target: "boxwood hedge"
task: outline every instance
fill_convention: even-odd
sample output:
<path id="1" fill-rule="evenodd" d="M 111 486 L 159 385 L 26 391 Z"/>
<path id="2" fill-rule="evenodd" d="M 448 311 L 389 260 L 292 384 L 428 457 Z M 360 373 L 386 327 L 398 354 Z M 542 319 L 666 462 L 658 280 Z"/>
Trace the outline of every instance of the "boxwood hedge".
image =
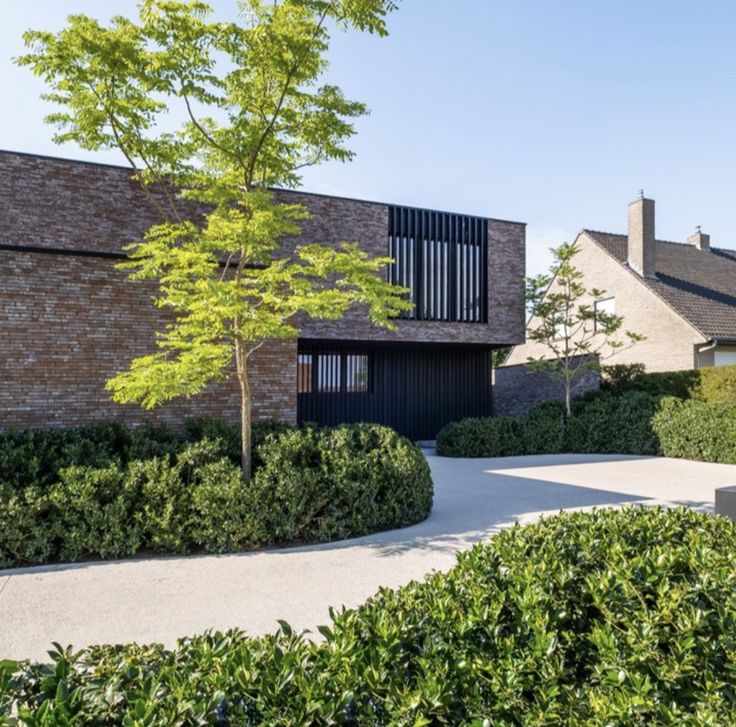
<path id="1" fill-rule="evenodd" d="M 639 391 L 660 397 L 671 396 L 683 399 L 694 399 L 710 403 L 736 403 L 736 365 L 707 367 L 697 369 L 662 372 L 647 372 L 642 364 L 603 366 L 601 381 L 601 390 L 617 394 L 633 391 Z"/>
<path id="2" fill-rule="evenodd" d="M 437 436 L 437 449 L 439 454 L 452 457 L 495 457 L 562 452 L 658 455 L 724 463 L 736 463 L 736 402 L 713 403 L 698 399 L 685 399 L 657 394 L 635 388 L 620 394 L 608 389 L 586 395 L 573 402 L 573 415 L 567 420 L 561 403 L 553 402 L 534 407 L 525 414 L 516 418 L 496 417 L 481 419 L 467 419 L 447 425 Z"/>
<path id="3" fill-rule="evenodd" d="M 187 424 L 188 437 L 178 437 L 169 429 L 151 426 L 130 430 L 113 423 L 71 429 L 0 433 L 0 568 L 57 561 L 74 561 L 91 557 L 120 558 L 142 550 L 181 554 L 202 549 L 213 552 L 235 551 L 271 544 L 320 541 L 353 536 L 414 523 L 427 517 L 432 507 L 433 487 L 428 466 L 418 447 L 386 427 L 374 425 L 346 425 L 332 429 L 296 429 L 274 422 L 254 427 L 255 475 L 247 486 L 241 481 L 239 466 L 239 435 L 236 429 L 220 422 L 200 420 Z"/>
<path id="4" fill-rule="evenodd" d="M 181 640 L 173 651 L 157 645 L 99 646 L 77 652 L 57 647 L 47 665 L 7 662 L 0 665 L 0 713 L 28 724 L 339 725 L 736 725 L 736 526 L 728 520 L 686 510 L 629 508 L 559 515 L 536 524 L 506 530 L 459 556 L 457 565 L 447 574 L 439 573 L 396 590 L 383 590 L 360 608 L 332 614 L 331 624 L 320 629 L 325 641 L 317 644 L 283 626 L 276 634 L 250 639 L 241 632 L 213 633 Z"/>

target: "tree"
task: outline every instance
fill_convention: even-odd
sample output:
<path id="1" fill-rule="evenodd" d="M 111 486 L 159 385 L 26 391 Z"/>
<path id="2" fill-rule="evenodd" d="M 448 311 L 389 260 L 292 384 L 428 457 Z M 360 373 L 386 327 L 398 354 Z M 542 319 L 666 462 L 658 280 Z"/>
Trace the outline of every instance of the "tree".
<path id="1" fill-rule="evenodd" d="M 248 0 L 239 3 L 238 22 L 213 22 L 210 9 L 203 1 L 141 0 L 138 21 L 115 16 L 107 27 L 84 15 L 69 16 L 67 26 L 57 34 L 30 30 L 24 35 L 29 52 L 17 60 L 43 78 L 52 91 L 44 97 L 63 108 L 46 119 L 56 127 L 55 142 L 75 142 L 85 150 L 119 149 L 160 213 L 162 220 L 129 246 L 129 260 L 122 265 L 134 279 L 158 281 L 157 306 L 174 312 L 173 322 L 157 334 L 157 352 L 132 360 L 129 370 L 112 377 L 107 386 L 117 402 L 138 402 L 149 409 L 175 397 L 190 396 L 234 374 L 240 386 L 243 478 L 251 477 L 251 393 L 247 369 L 250 357 L 268 339 L 297 337 L 301 315 L 336 320 L 352 305 L 362 304 L 373 323 L 392 328 L 392 318 L 411 307 L 402 288 L 390 285 L 380 273 L 390 258 L 369 258 L 355 243 L 344 243 L 339 250 L 311 243 L 298 247 L 292 257 L 282 254 L 280 240 L 296 233 L 308 213 L 302 205 L 276 203 L 272 187 L 297 187 L 302 168 L 329 160 L 348 161 L 352 156 L 345 143 L 354 132 L 351 120 L 367 112 L 363 103 L 347 100 L 336 85 L 319 85 L 330 38 L 328 26 L 386 35 L 386 15 L 396 7 L 392 0 Z M 179 111 L 183 120 L 172 132 L 163 114 Z"/>
<path id="2" fill-rule="evenodd" d="M 527 366 L 533 371 L 546 372 L 555 380 L 563 382 L 567 417 L 571 415 L 572 388 L 575 380 L 588 371 L 600 370 L 600 362 L 621 350 L 643 340 L 645 336 L 623 329 L 623 318 L 583 301 L 601 299 L 605 294 L 604 290 L 584 287 L 582 272 L 572 263 L 579 250 L 576 244 L 564 243 L 552 251 L 554 258 L 548 275 L 542 275 L 527 279 L 527 299 L 532 315 L 526 338 L 545 347 L 548 355 L 540 357 L 529 357 Z"/>

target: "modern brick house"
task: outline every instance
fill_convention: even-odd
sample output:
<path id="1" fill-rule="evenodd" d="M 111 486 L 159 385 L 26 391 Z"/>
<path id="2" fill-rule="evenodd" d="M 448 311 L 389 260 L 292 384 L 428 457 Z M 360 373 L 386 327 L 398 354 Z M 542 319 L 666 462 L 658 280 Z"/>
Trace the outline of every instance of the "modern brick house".
<path id="1" fill-rule="evenodd" d="M 584 229 L 575 238 L 580 250 L 573 263 L 583 272 L 586 287 L 606 290 L 602 299 L 586 301 L 623 317 L 625 328 L 647 336 L 645 340 L 608 358 L 605 363 L 644 363 L 648 371 L 666 371 L 736 363 L 736 250 L 711 247 L 709 236 L 699 229 L 683 243 L 661 241 L 655 238 L 655 201 L 642 196 L 628 206 L 628 235 L 613 234 Z M 528 357 L 544 356 L 544 348 L 539 344 L 528 342 L 513 349 L 506 363 L 511 366 L 525 363 Z"/>
<path id="2" fill-rule="evenodd" d="M 330 244 L 356 240 L 373 255 L 391 255 L 397 262 L 386 272 L 390 279 L 412 289 L 415 313 L 399 320 L 395 331 L 373 327 L 360 309 L 353 310 L 341 321 L 304 320 L 299 341 L 272 341 L 257 351 L 251 363 L 254 418 L 331 423 L 362 420 L 386 423 L 416 439 L 431 437 L 448 421 L 491 412 L 491 350 L 522 342 L 524 337 L 525 225 L 518 223 L 298 192 L 276 191 L 278 199 L 305 204 L 313 216 L 302 224 L 301 236 L 283 240 L 285 250 L 303 241 Z M 122 407 L 110 401 L 103 385 L 112 374 L 126 368 L 131 358 L 154 350 L 154 332 L 165 323 L 163 314 L 151 305 L 152 284 L 131 281 L 117 267 L 124 245 L 139 238 L 158 218 L 153 206 L 125 168 L 0 151 L 0 428 L 75 424 L 96 420 L 144 421 L 153 418 L 174 424 L 186 416 L 212 415 L 238 422 L 239 402 L 236 383 L 216 385 L 200 396 L 167 404 L 151 414 L 135 406 Z"/>

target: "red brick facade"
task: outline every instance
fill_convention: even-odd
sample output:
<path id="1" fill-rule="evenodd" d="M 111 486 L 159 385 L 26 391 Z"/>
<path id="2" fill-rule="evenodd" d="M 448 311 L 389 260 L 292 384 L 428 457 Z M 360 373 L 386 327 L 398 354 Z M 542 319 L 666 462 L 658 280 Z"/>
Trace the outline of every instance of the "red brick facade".
<path id="1" fill-rule="evenodd" d="M 152 284 L 130 281 L 111 256 L 157 221 L 156 208 L 132 180 L 127 169 L 5 152 L 0 152 L 0 335 L 4 344 L 0 364 L 0 428 L 74 424 L 94 420 L 122 419 L 131 422 L 155 419 L 176 423 L 183 416 L 211 415 L 237 421 L 239 401 L 234 381 L 212 386 L 205 394 L 146 412 L 135 406 L 122 407 L 110 401 L 103 384 L 114 372 L 126 369 L 130 359 L 155 350 L 154 332 L 163 325 L 162 314 L 151 305 Z M 489 220 L 489 324 L 400 321 L 395 333 L 375 328 L 358 309 L 338 322 L 305 321 L 302 334 L 306 338 L 443 342 L 507 345 L 523 341 L 524 225 Z M 292 192 L 278 192 L 279 197 L 307 205 L 312 214 L 298 239 L 285 240 L 286 249 L 302 241 L 336 244 L 342 240 L 359 241 L 374 255 L 386 255 L 387 205 Z M 254 418 L 296 421 L 296 341 L 269 342 L 253 356 Z"/>

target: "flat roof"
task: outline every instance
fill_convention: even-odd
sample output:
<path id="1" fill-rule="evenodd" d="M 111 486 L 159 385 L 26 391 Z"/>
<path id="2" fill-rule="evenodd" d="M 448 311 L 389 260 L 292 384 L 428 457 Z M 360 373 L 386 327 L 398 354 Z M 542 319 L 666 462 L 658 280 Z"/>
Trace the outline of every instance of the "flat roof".
<path id="1" fill-rule="evenodd" d="M 293 194 L 342 200 L 352 202 L 385 206 L 396 206 L 445 214 L 455 214 L 472 217 L 478 217 L 497 222 L 522 226 L 526 226 L 527 223 L 507 219 L 462 213 L 456 211 L 442 210 L 411 205 L 401 205 L 393 203 L 317 192 L 312 192 L 305 190 L 274 187 L 274 191 L 280 191 Z M 28 157 L 66 163 L 113 169 L 129 172 L 134 170 L 124 165 L 54 156 L 29 152 L 24 152 L 5 149 L 0 149 L 0 154 L 5 154 Z"/>

